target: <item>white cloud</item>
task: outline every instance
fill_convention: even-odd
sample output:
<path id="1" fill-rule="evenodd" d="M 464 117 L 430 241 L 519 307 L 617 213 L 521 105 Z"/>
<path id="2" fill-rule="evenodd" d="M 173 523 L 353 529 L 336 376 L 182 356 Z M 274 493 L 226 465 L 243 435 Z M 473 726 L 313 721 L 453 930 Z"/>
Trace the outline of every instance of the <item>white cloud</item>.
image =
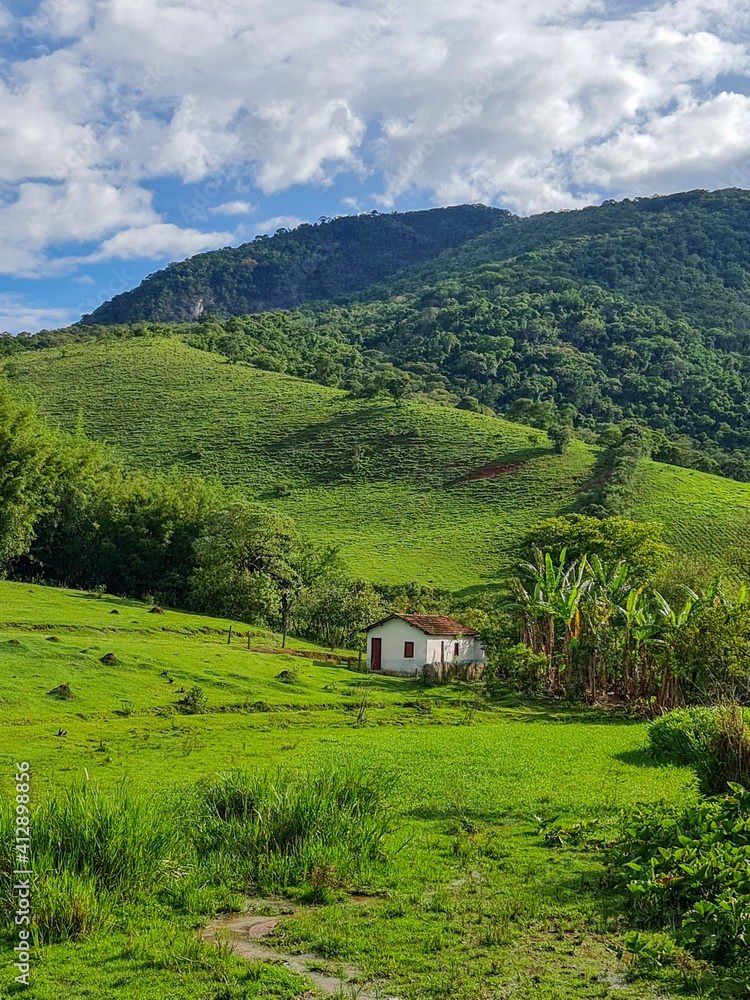
<path id="1" fill-rule="evenodd" d="M 34 307 L 27 305 L 17 296 L 0 294 L 0 331 L 16 334 L 22 331 L 35 332 L 42 328 L 55 329 L 75 321 L 79 318 L 72 310 Z"/>
<path id="2" fill-rule="evenodd" d="M 253 228 L 256 234 L 270 234 L 275 233 L 277 229 L 283 228 L 288 229 L 293 229 L 300 225 L 304 220 L 295 216 L 277 216 L 255 224 Z"/>
<path id="3" fill-rule="evenodd" d="M 232 201 L 213 207 L 209 209 L 210 213 L 216 215 L 240 215 L 249 214 L 256 211 L 256 206 L 244 201 Z"/>
<path id="4" fill-rule="evenodd" d="M 743 94 L 750 71 L 750 5 L 728 0 L 631 0 L 615 5 L 608 0 L 396 0 L 258 0 L 250 4 L 224 0 L 108 0 L 45 0 L 33 16 L 15 24 L 1 5 L 0 20 L 11 40 L 37 34 L 42 54 L 6 63 L 0 90 L 0 272 L 34 276 L 71 266 L 77 244 L 79 260 L 189 253 L 230 240 L 233 235 L 178 228 L 165 211 L 155 209 L 147 183 L 162 176 L 204 186 L 250 169 L 262 194 L 280 193 L 293 185 L 327 186 L 344 170 L 368 181 L 375 199 L 386 206 L 419 188 L 436 202 L 493 201 L 526 212 L 581 205 L 610 195 L 728 184 L 750 157 L 750 107 Z M 209 207 L 210 201 L 232 196 L 226 186 L 186 223 L 192 227 L 209 215 L 248 215 L 254 210 L 243 197 Z M 745 81 L 734 94 L 726 80 Z"/>
<path id="5" fill-rule="evenodd" d="M 725 179 L 724 186 L 731 186 L 731 165 L 750 150 L 750 98 L 742 95 L 724 93 L 701 103 L 687 103 L 662 117 L 655 118 L 640 130 L 627 126 L 603 143 L 582 153 L 577 164 L 576 175 L 600 186 L 621 188 L 634 184 L 638 185 L 645 172 L 651 178 L 662 178 L 673 174 L 694 175 L 696 183 L 708 176 Z"/>
<path id="6" fill-rule="evenodd" d="M 26 277 L 34 277 L 66 269 L 66 261 L 48 256 L 48 248 L 70 243 L 89 243 L 110 236 L 126 223 L 130 225 L 145 225 L 153 223 L 157 218 L 151 206 L 151 195 L 144 190 L 131 185 L 123 186 L 90 180 L 70 180 L 59 184 L 26 181 L 17 186 L 15 200 L 0 205 L 0 232 L 4 233 L 0 246 L 0 272 Z"/>
<path id="7" fill-rule="evenodd" d="M 192 229 L 183 229 L 173 224 L 165 223 L 157 223 L 145 227 L 122 230 L 103 242 L 98 251 L 83 258 L 87 262 L 97 262 L 115 259 L 153 259 L 171 256 L 181 259 L 205 250 L 227 245 L 233 241 L 234 234 L 226 232 L 211 232 L 207 233 Z"/>

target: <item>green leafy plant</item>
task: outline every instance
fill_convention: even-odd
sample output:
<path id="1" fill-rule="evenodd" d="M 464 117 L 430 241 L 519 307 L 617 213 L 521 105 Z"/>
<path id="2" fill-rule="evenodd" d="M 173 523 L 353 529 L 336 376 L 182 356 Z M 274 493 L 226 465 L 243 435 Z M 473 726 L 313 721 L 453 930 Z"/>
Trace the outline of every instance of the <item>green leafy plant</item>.
<path id="1" fill-rule="evenodd" d="M 196 685 L 189 689 L 179 701 L 180 710 L 185 714 L 201 714 L 205 712 L 207 707 L 207 698 L 201 687 Z"/>
<path id="2" fill-rule="evenodd" d="M 728 782 L 738 782 L 750 787 L 750 710 L 733 703 L 711 707 L 693 707 L 676 709 L 655 720 L 648 729 L 649 744 L 655 759 L 692 767 L 698 776 L 705 794 L 716 794 L 726 790 Z"/>
<path id="3" fill-rule="evenodd" d="M 731 963 L 746 956 L 750 941 L 750 879 L 747 860 L 750 849 L 750 790 L 731 783 L 727 794 L 684 809 L 662 811 L 649 815 L 638 813 L 627 819 L 615 843 L 608 848 L 615 882 L 627 892 L 630 912 L 645 927 L 665 927 L 673 930 L 675 941 L 698 957 L 721 963 Z"/>

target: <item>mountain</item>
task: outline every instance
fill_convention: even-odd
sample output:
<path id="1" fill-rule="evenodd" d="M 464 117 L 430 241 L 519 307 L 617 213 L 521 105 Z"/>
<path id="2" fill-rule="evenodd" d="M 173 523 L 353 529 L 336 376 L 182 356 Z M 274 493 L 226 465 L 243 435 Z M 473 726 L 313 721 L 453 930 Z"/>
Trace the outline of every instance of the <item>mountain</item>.
<path id="1" fill-rule="evenodd" d="M 671 195 L 606 203 L 580 210 L 548 213 L 518 220 L 516 225 L 491 230 L 420 266 L 402 285 L 432 285 L 447 278 L 458 278 L 484 264 L 512 261 L 522 272 L 545 287 L 558 278 L 569 279 L 580 285 L 591 284 L 634 301 L 658 306 L 671 317 L 683 317 L 700 328 L 716 326 L 744 333 L 750 326 L 750 192 L 738 188 L 711 192 L 699 190 Z"/>
<path id="2" fill-rule="evenodd" d="M 596 435 L 603 426 L 632 420 L 656 433 L 651 452 L 658 458 L 750 482 L 750 194 L 739 189 L 639 199 L 522 219 L 478 205 L 411 213 L 340 218 L 192 258 L 147 278 L 139 287 L 104 304 L 76 328 L 31 339 L 26 346 L 43 347 L 55 342 L 157 331 L 154 322 L 184 320 L 179 334 L 190 335 L 193 344 L 262 369 L 281 371 L 365 396 L 382 389 L 550 426 L 564 412 L 582 434 Z"/>
<path id="3" fill-rule="evenodd" d="M 431 258 L 486 231 L 513 223 L 510 213 L 482 206 L 467 205 L 458 207 L 406 213 L 372 214 L 326 220 L 315 225 L 303 224 L 293 230 L 280 229 L 273 237 L 259 236 L 253 242 L 197 255 L 147 277 L 135 290 L 118 295 L 82 319 L 85 324 L 130 324 L 141 321 L 186 322 L 207 314 L 223 317 L 287 308 L 317 299 L 329 299 L 359 290 Z"/>
<path id="4" fill-rule="evenodd" d="M 386 300 L 401 292 L 431 286 L 448 278 L 460 278 L 482 265 L 514 262 L 533 283 L 529 292 L 560 278 L 594 285 L 637 302 L 660 306 L 667 314 L 706 328 L 717 326 L 743 332 L 750 327 L 750 193 L 735 188 L 717 192 L 693 191 L 668 196 L 609 202 L 597 207 L 519 218 L 501 210 L 472 205 L 416 212 L 343 217 L 255 238 L 254 242 L 201 254 L 148 276 L 136 289 L 115 297 L 82 319 L 85 324 L 131 324 L 137 322 L 187 322 L 206 314 L 222 318 L 280 309 L 365 292 L 365 297 Z"/>
<path id="5" fill-rule="evenodd" d="M 13 389 L 34 396 L 41 414 L 61 427 L 72 430 L 80 412 L 88 435 L 109 443 L 128 466 L 148 469 L 177 467 L 210 475 L 290 515 L 311 538 L 339 543 L 352 573 L 384 584 L 418 580 L 463 593 L 500 582 L 513 566 L 519 537 L 540 519 L 582 508 L 601 477 L 599 450 L 576 440 L 564 455 L 554 454 L 545 432 L 486 415 L 420 401 L 353 398 L 342 390 L 225 359 L 221 355 L 189 346 L 180 336 L 109 338 L 17 353 L 0 361 Z M 643 460 L 638 463 L 629 512 L 638 519 L 663 521 L 668 542 L 704 581 L 714 569 L 736 580 L 744 576 L 750 535 L 750 486 L 700 472 Z"/>

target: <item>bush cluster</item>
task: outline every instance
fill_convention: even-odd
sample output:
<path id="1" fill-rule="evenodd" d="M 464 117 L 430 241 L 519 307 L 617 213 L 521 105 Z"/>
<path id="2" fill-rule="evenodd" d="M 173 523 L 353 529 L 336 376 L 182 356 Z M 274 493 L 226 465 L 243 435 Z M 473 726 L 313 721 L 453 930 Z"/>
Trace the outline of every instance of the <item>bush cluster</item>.
<path id="1" fill-rule="evenodd" d="M 728 782 L 738 782 L 750 786 L 750 710 L 731 704 L 717 707 L 692 707 L 676 709 L 655 720 L 648 730 L 649 747 L 657 760 L 693 768 L 699 778 L 702 790 L 707 794 L 717 794 L 725 791 Z"/>
<path id="2" fill-rule="evenodd" d="M 750 878 L 747 861 L 750 850 L 750 790 L 732 783 L 727 794 L 684 809 L 635 814 L 629 819 L 615 845 L 609 848 L 616 884 L 626 890 L 630 909 L 642 926 L 672 930 L 677 943 L 698 957 L 719 963 L 730 964 L 746 958 L 750 941 Z"/>

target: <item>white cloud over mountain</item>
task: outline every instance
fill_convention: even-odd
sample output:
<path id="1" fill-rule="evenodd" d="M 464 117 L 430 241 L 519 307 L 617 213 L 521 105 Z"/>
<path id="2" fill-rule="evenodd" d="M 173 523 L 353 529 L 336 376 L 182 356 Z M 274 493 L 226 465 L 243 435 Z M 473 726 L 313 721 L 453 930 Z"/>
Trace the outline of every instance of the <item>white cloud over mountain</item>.
<path id="1" fill-rule="evenodd" d="M 436 204 L 480 201 L 504 204 L 522 213 L 577 206 L 611 196 L 743 183 L 750 152 L 750 3 L 724 0 L 677 0 L 665 3 L 608 3 L 603 0 L 350 0 L 44 0 L 30 17 L 15 19 L 0 5 L 4 60 L 0 71 L 0 273 L 33 276 L 69 271 L 80 261 L 181 256 L 233 240 L 231 232 L 201 232 L 199 219 L 183 220 L 154 207 L 153 182 L 197 185 L 250 169 L 255 185 L 252 201 L 300 185 L 330 186 L 342 172 L 354 172 L 369 200 L 389 207 L 417 188 Z M 205 214 L 250 214 L 255 208 L 243 199 L 210 206 Z"/>

